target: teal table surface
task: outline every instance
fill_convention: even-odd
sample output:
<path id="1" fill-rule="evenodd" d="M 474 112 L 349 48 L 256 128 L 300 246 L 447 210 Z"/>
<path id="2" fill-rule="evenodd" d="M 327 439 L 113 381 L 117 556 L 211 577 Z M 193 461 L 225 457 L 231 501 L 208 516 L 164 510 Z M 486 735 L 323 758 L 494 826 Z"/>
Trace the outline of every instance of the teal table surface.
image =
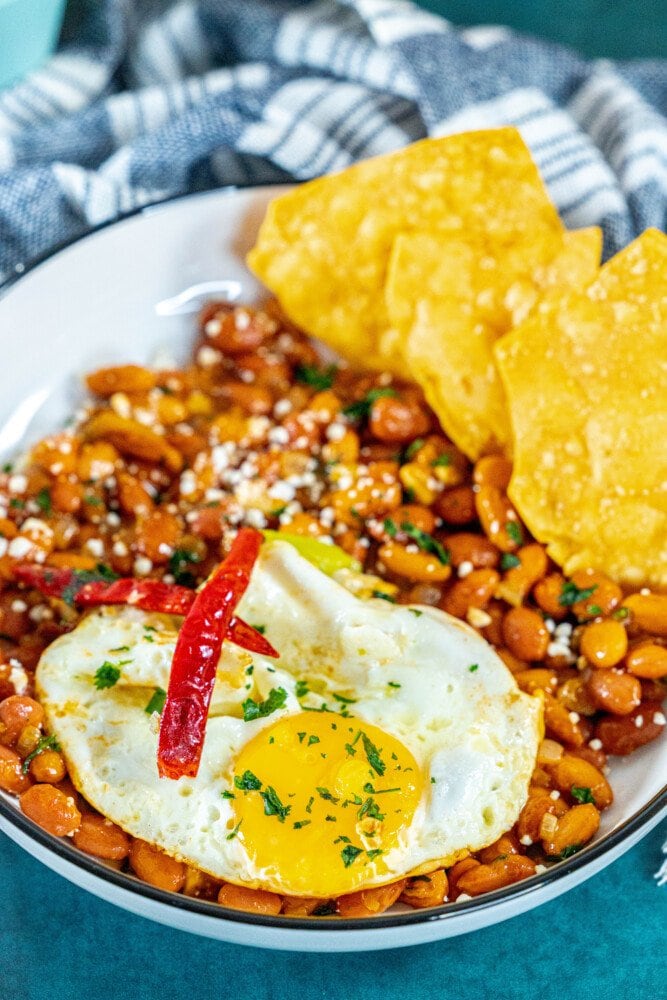
<path id="1" fill-rule="evenodd" d="M 667 978 L 665 935 L 667 928 L 667 887 L 657 888 L 653 878 L 665 832 L 664 824 L 611 866 L 562 897 L 510 921 L 459 938 L 411 948 L 361 954 L 293 954 L 226 945 L 169 929 L 126 913 L 87 894 L 51 872 L 0 834 L 0 997 L 9 1000 L 204 1000 L 215 997 L 224 1000 L 311 1000 L 425 1000 L 454 997 L 458 1000 L 607 1000 L 645 1000 L 664 997 Z"/>

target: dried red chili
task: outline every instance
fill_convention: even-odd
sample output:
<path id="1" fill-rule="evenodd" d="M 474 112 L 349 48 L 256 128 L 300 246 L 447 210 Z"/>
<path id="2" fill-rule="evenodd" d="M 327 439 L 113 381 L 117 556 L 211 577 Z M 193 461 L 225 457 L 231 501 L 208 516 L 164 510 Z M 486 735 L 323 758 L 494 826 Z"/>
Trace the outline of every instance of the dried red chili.
<path id="1" fill-rule="evenodd" d="M 187 588 L 154 580 L 138 580 L 131 578 L 120 578 L 111 582 L 93 571 L 77 571 L 69 569 L 55 569 L 33 564 L 19 564 L 14 571 L 17 579 L 48 596 L 57 597 L 82 607 L 91 607 L 105 605 L 124 604 L 146 611 L 186 616 L 195 601 L 196 593 Z M 226 637 L 239 646 L 251 652 L 275 658 L 279 655 L 272 645 L 255 629 L 241 619 L 234 617 L 230 621 Z"/>
<path id="2" fill-rule="evenodd" d="M 203 747 L 207 717 L 222 645 L 235 609 L 250 581 L 250 576 L 262 542 L 262 535 L 253 528 L 241 528 L 228 555 L 198 594 L 181 628 L 173 658 L 166 702 L 161 719 L 158 749 L 158 770 L 160 775 L 176 779 L 182 776 L 196 776 Z"/>

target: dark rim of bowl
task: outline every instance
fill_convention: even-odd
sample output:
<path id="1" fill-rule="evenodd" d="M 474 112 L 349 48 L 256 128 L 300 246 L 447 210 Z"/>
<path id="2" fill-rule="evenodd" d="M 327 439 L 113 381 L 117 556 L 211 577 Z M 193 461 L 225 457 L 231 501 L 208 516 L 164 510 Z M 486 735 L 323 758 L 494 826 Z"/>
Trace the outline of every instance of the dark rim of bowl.
<path id="1" fill-rule="evenodd" d="M 361 931 L 412 925 L 450 919 L 462 913 L 481 912 L 498 903 L 526 897 L 560 879 L 583 869 L 591 863 L 612 851 L 627 838 L 647 825 L 667 807 L 667 785 L 642 809 L 609 833 L 571 857 L 552 866 L 544 872 L 514 884 L 459 903 L 447 903 L 429 909 L 364 918 L 264 916 L 227 908 L 215 902 L 205 901 L 156 888 L 128 873 L 119 872 L 100 861 L 81 852 L 66 840 L 49 835 L 0 796 L 0 815 L 20 831 L 63 860 L 78 867 L 116 887 L 165 905 L 202 916 L 262 927 L 285 930 L 291 928 L 310 931 Z M 171 197 L 139 208 L 118 218 L 102 223 L 71 239 L 60 243 L 11 274 L 0 285 L 0 297 L 39 266 L 69 247 L 109 227 L 178 201 L 213 193 L 232 195 L 237 190 L 260 187 L 256 185 L 239 185 Z"/>

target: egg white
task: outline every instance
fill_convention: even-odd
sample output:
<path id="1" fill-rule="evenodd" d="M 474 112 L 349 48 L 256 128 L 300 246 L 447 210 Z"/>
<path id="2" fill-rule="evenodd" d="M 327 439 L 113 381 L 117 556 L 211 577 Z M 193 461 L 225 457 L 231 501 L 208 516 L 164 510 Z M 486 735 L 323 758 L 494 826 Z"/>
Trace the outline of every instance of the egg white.
<path id="1" fill-rule="evenodd" d="M 395 606 L 381 600 L 362 601 L 306 561 L 287 543 L 264 545 L 238 613 L 251 623 L 264 625 L 269 639 L 282 655 L 277 662 L 224 643 L 199 771 L 195 778 L 159 779 L 156 766 L 158 718 L 144 711 L 156 686 L 166 689 L 180 619 L 123 608 L 102 609 L 87 616 L 78 627 L 46 648 L 37 671 L 37 688 L 50 728 L 60 742 L 74 784 L 93 806 L 128 832 L 221 879 L 290 893 L 290 884 L 280 873 L 258 870 L 239 838 L 228 839 L 234 821 L 231 803 L 221 793 L 231 787 L 234 764 L 242 747 L 263 728 L 303 706 L 341 708 L 331 696 L 335 692 L 355 700 L 347 709 L 355 718 L 374 724 L 402 741 L 418 761 L 427 781 L 416 813 L 397 846 L 383 857 L 390 874 L 369 876 L 368 885 L 389 881 L 416 869 L 425 870 L 491 844 L 512 826 L 524 804 L 542 730 L 541 700 L 520 692 L 512 676 L 490 645 L 466 625 L 434 609 Z M 244 723 L 241 703 L 249 696 L 260 702 L 277 686 L 288 692 L 284 707 L 266 718 Z M 94 672 L 104 662 L 122 663 L 120 681 L 110 689 L 96 690 Z M 296 680 L 308 680 L 311 693 L 297 700 Z"/>

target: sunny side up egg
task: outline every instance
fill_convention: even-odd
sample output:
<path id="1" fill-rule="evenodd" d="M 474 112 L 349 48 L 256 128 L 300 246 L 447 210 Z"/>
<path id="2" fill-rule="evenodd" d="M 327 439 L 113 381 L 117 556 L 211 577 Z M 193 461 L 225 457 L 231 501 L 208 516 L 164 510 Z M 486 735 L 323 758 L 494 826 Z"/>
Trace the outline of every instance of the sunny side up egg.
<path id="1" fill-rule="evenodd" d="M 156 765 L 158 718 L 145 711 L 156 688 L 166 689 L 180 619 L 125 608 L 96 611 L 45 650 L 37 672 L 37 687 L 51 730 L 58 737 L 74 784 L 92 805 L 128 832 L 221 879 L 283 893 L 328 898 L 448 864 L 467 852 L 489 845 L 512 826 L 524 804 L 542 730 L 541 701 L 519 691 L 512 676 L 490 646 L 468 626 L 434 609 L 395 606 L 381 600 L 361 600 L 309 563 L 289 543 L 264 544 L 238 614 L 262 627 L 281 655 L 277 662 L 224 643 L 199 772 L 195 778 L 159 779 Z M 121 677 L 113 687 L 97 690 L 93 676 L 104 663 L 117 665 Z"/>

